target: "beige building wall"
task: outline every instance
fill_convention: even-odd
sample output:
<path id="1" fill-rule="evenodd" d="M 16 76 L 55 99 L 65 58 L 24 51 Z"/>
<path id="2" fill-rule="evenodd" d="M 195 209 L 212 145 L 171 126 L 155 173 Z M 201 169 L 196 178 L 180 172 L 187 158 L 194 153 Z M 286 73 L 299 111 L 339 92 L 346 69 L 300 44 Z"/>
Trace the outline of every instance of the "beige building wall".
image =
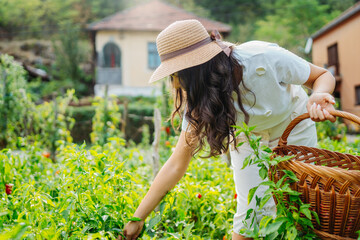
<path id="1" fill-rule="evenodd" d="M 340 92 L 342 109 L 355 114 L 360 115 L 360 105 L 356 105 L 355 85 L 356 86 L 360 85 L 360 13 L 356 14 L 330 31 L 324 34 L 318 38 L 314 39 L 312 51 L 313 64 L 323 67 L 328 61 L 328 55 L 327 51 L 328 47 L 336 43 L 338 48 L 339 68 L 339 73 L 342 78 L 341 83 L 341 88 Z"/>
<path id="2" fill-rule="evenodd" d="M 102 30 L 97 32 L 96 37 L 96 50 L 98 53 L 102 51 L 106 43 L 111 42 L 116 43 L 120 49 L 121 53 L 122 81 L 122 85 L 126 87 L 146 87 L 150 86 L 154 87 L 154 85 L 147 84 L 149 79 L 154 70 L 148 68 L 148 42 L 155 42 L 157 36 L 160 32 L 138 31 L 118 31 Z"/>

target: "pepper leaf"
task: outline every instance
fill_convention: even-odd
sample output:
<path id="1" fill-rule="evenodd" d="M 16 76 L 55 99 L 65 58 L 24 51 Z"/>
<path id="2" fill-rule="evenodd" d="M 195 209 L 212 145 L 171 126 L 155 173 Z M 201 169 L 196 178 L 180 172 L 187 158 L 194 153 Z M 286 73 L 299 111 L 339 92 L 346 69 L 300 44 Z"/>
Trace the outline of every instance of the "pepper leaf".
<path id="1" fill-rule="evenodd" d="M 142 219 L 137 217 L 130 217 L 132 218 L 128 218 L 127 221 L 131 221 L 138 222 L 142 221 Z"/>

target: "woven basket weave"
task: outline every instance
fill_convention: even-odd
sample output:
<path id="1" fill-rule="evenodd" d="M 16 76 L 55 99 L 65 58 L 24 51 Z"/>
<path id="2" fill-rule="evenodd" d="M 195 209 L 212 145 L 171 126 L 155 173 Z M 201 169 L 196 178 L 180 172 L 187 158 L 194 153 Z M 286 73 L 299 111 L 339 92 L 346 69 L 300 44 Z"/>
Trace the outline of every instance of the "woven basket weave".
<path id="1" fill-rule="evenodd" d="M 313 223 L 315 227 L 315 232 L 320 239 L 357 239 L 358 235 L 356 232 L 360 230 L 360 156 L 356 156 L 310 147 L 303 146 L 287 145 L 287 138 L 294 127 L 302 120 L 309 118 L 309 114 L 307 113 L 294 119 L 285 130 L 279 141 L 279 145 L 273 150 L 276 156 L 294 156 L 291 160 L 279 164 L 275 174 L 269 174 L 269 176 L 276 183 L 283 175 L 282 169 L 290 170 L 294 172 L 299 180 L 291 186 L 293 190 L 300 192 L 302 201 L 311 204 L 311 209 L 317 212 L 320 220 L 319 226 L 313 218 Z M 351 120 L 360 125 L 360 118 L 352 114 L 340 111 L 332 111 L 331 114 Z M 274 172 L 274 169 L 269 170 Z"/>

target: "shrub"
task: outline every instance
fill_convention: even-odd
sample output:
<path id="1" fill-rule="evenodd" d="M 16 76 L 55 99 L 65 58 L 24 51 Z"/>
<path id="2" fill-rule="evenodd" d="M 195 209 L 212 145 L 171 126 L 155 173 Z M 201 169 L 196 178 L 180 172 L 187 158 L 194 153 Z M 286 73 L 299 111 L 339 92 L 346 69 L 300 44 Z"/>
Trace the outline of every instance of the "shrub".
<path id="1" fill-rule="evenodd" d="M 21 66 L 12 59 L 14 58 L 5 54 L 0 56 L 0 149 L 7 146 L 12 147 L 16 147 L 17 138 L 26 136 L 32 131 L 32 111 L 35 106 L 31 100 L 31 96 L 26 91 L 26 87 L 25 72 L 22 66 Z"/>
<path id="2" fill-rule="evenodd" d="M 137 102 L 130 102 L 128 106 L 128 116 L 126 124 L 125 132 L 123 133 L 126 140 L 130 140 L 134 141 L 138 143 L 142 141 L 142 125 L 148 125 L 150 130 L 151 136 L 154 128 L 152 119 L 146 118 L 147 117 L 153 117 L 153 106 L 141 99 Z M 90 138 L 90 134 L 92 130 L 92 120 L 95 115 L 96 106 L 72 106 L 68 108 L 67 114 L 72 116 L 75 120 L 75 125 L 71 132 L 74 142 L 81 143 L 84 141 L 87 143 L 91 142 Z M 118 110 L 121 116 L 123 116 L 124 110 L 124 106 L 123 106 L 120 97 L 120 103 L 118 103 Z M 118 129 L 122 129 L 122 118 L 117 127 Z M 150 137 L 150 141 L 152 141 L 152 137 Z"/>
<path id="3" fill-rule="evenodd" d="M 103 145 L 107 142 L 109 138 L 114 137 L 120 137 L 121 133 L 119 127 L 121 119 L 121 115 L 119 109 L 119 107 L 115 99 L 108 99 L 106 95 L 105 98 L 96 98 L 93 104 L 96 108 L 95 110 L 95 114 L 92 120 L 92 131 L 90 135 L 92 143 L 96 144 Z"/>

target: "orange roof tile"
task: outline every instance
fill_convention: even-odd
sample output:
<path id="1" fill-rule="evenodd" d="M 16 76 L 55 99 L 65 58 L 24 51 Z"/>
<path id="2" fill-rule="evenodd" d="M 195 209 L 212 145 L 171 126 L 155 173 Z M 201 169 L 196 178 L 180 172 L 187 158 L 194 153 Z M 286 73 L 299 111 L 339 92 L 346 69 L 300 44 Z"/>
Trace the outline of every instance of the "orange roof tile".
<path id="1" fill-rule="evenodd" d="M 176 7 L 158 0 L 155 0 L 117 13 L 111 16 L 105 18 L 97 22 L 90 24 L 87 29 L 92 31 L 108 29 L 111 30 L 130 30 L 153 31 L 160 31 L 162 30 L 175 21 L 189 19 L 196 19 L 200 21 L 208 31 L 216 29 L 220 32 L 224 33 L 228 33 L 232 30 L 230 26 L 219 22 L 199 17 L 182 9 Z"/>
<path id="2" fill-rule="evenodd" d="M 326 33 L 337 26 L 344 22 L 348 19 L 357 14 L 360 13 L 360 2 L 357 3 L 348 9 L 346 10 L 339 16 L 323 27 L 311 36 L 314 40 L 319 37 Z"/>

